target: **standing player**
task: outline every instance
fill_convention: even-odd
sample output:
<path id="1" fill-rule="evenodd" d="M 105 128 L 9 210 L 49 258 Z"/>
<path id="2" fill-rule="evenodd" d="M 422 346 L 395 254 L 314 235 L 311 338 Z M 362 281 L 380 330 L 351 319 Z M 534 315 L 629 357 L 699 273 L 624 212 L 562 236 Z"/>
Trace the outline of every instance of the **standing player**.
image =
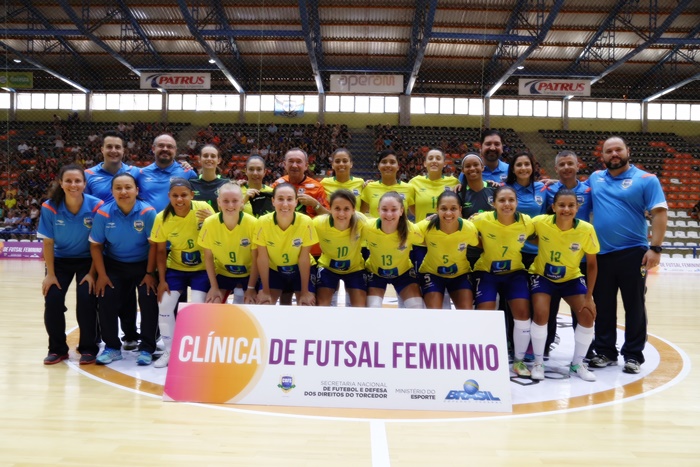
<path id="1" fill-rule="evenodd" d="M 85 193 L 96 197 L 107 203 L 114 200 L 112 193 L 112 182 L 114 177 L 123 173 L 129 173 L 136 176 L 138 172 L 137 168 L 123 163 L 124 151 L 124 140 L 120 133 L 112 132 L 105 132 L 103 136 L 103 141 L 100 149 L 103 157 L 104 161 L 89 169 L 85 170 L 86 180 L 86 184 Z"/>
<path id="2" fill-rule="evenodd" d="M 385 294 L 387 285 L 392 284 L 397 294 L 403 299 L 405 308 L 423 309 L 424 306 L 416 276 L 416 272 L 410 259 L 410 254 L 413 245 L 422 243 L 423 239 L 421 234 L 407 218 L 402 196 L 396 192 L 388 192 L 381 196 L 378 204 L 379 218 L 371 220 L 363 230 L 362 237 L 366 242 L 369 250 L 369 256 L 365 264 L 366 268 L 369 272 L 367 306 L 375 308 L 382 307 L 383 298 Z"/>
<path id="3" fill-rule="evenodd" d="M 647 338 L 647 320 L 645 304 L 646 272 L 659 264 L 667 221 L 667 205 L 660 182 L 655 176 L 630 165 L 629 149 L 624 139 L 615 136 L 607 139 L 603 145 L 603 158 L 607 169 L 596 172 L 589 177 L 594 215 L 593 224 L 600 240 L 599 271 L 594 296 L 599 312 L 595 324 L 595 349 L 597 356 L 590 361 L 590 366 L 596 368 L 617 365 L 618 353 L 616 346 L 617 294 L 619 289 L 625 309 L 625 341 L 620 351 L 625 361 L 623 371 L 635 374 L 640 372 L 640 367 L 644 362 L 643 352 Z M 651 247 L 647 238 L 648 229 L 644 212 L 651 213 Z"/>
<path id="4" fill-rule="evenodd" d="M 576 195 L 578 206 L 576 218 L 587 222 L 591 221 L 592 206 L 590 189 L 589 184 L 578 181 L 578 159 L 576 153 L 567 149 L 557 154 L 555 158 L 555 171 L 559 182 L 546 186 L 546 198 L 545 202 L 547 209 L 551 208 L 556 193 L 562 189 L 572 190 Z M 554 295 L 551 300 L 550 313 L 548 324 L 547 342 L 545 346 L 545 356 L 547 356 L 551 345 L 554 341 L 556 336 L 557 316 L 559 308 L 560 297 Z M 584 256 L 579 266 L 584 278 L 587 274 L 586 256 Z M 578 325 L 575 311 L 571 316 L 574 328 Z"/>
<path id="5" fill-rule="evenodd" d="M 101 151 L 104 161 L 85 171 L 86 179 L 85 193 L 95 196 L 107 203 L 114 201 L 112 190 L 113 179 L 120 174 L 128 173 L 136 177 L 138 176 L 138 168 L 123 163 L 124 153 L 124 139 L 121 133 L 111 131 L 104 133 Z M 119 318 L 123 334 L 124 350 L 133 350 L 137 348 L 139 336 L 136 326 L 136 296 L 134 291 L 130 291 L 129 296 L 120 311 Z"/>
<path id="6" fill-rule="evenodd" d="M 93 292 L 94 282 L 92 262 L 88 239 L 95 214 L 104 203 L 99 199 L 83 193 L 85 188 L 85 177 L 83 169 L 79 165 L 71 164 L 62 167 L 57 176 L 58 181 L 49 194 L 49 199 L 42 206 L 37 236 L 43 239 L 43 251 L 46 267 L 46 275 L 42 283 L 42 292 L 45 298 L 44 323 L 49 338 L 48 353 L 43 364 L 52 365 L 68 358 L 68 346 L 65 333 L 65 297 L 74 276 L 78 282 L 76 289 L 76 315 L 80 333 L 78 351 L 81 355 L 79 364 L 93 364 L 99 349 L 96 340 L 96 327 L 97 323 L 96 302 Z"/>
<path id="7" fill-rule="evenodd" d="M 107 204 L 98 210 L 90 236 L 90 249 L 97 274 L 96 293 L 99 303 L 99 313 L 102 336 L 106 346 L 103 351 L 97 358 L 97 364 L 106 364 L 122 359 L 121 344 L 118 333 L 118 319 L 124 308 L 131 308 L 130 296 L 138 289 L 138 300 L 141 313 L 141 342 L 139 346 L 140 353 L 136 363 L 143 366 L 152 364 L 152 355 L 156 349 L 156 335 L 158 319 L 157 291 L 155 261 L 149 262 L 149 238 L 156 214 L 155 209 L 143 201 L 137 199 L 138 189 L 134 177 L 128 173 L 123 173 L 112 178 L 114 201 Z"/>
<path id="8" fill-rule="evenodd" d="M 363 190 L 361 196 L 361 211 L 373 218 L 379 217 L 379 203 L 384 194 L 391 192 L 395 192 L 401 197 L 404 209 L 413 212 L 415 201 L 415 190 L 413 186 L 407 183 L 398 180 L 397 175 L 399 168 L 398 160 L 393 150 L 386 150 L 379 153 L 377 160 L 377 165 L 381 176 L 381 180 L 368 183 Z"/>
<path id="9" fill-rule="evenodd" d="M 530 269 L 531 298 L 534 311 L 530 332 L 534 356 L 534 363 L 531 373 L 532 380 L 541 380 L 545 378 L 544 355 L 547 336 L 547 325 L 552 296 L 563 297 L 580 321 L 574 332 L 575 348 L 569 372 L 578 376 L 585 381 L 596 381 L 595 375 L 588 370 L 583 360 L 593 339 L 596 310 L 592 295 L 596 281 L 597 271 L 596 254 L 599 250 L 599 244 L 592 225 L 576 218 L 578 206 L 576 193 L 567 189 L 561 189 L 555 195 L 553 201 L 553 215 L 541 215 L 534 218 L 533 222 L 538 239 L 539 252 Z M 585 253 L 588 264 L 588 281 L 584 278 L 579 266 Z"/>
<path id="10" fill-rule="evenodd" d="M 219 208 L 217 204 L 218 189 L 222 186 L 229 182 L 229 178 L 222 178 L 217 172 L 221 159 L 218 148 L 212 144 L 206 144 L 200 150 L 200 154 L 201 172 L 199 176 L 190 180 L 194 193 L 194 199 L 207 202 L 215 212 L 219 212 Z"/>
<path id="11" fill-rule="evenodd" d="M 483 253 L 475 265 L 473 276 L 476 286 L 475 303 L 478 309 L 496 310 L 496 297 L 498 293 L 505 297 L 510 307 L 514 320 L 513 340 L 514 348 L 513 371 L 519 376 L 531 376 L 523 361 L 530 338 L 530 295 L 528 283 L 528 275 L 522 260 L 521 250 L 527 238 L 535 232 L 530 216 L 517 212 L 518 203 L 516 192 L 512 187 L 505 185 L 498 188 L 494 194 L 495 212 L 484 212 L 474 217 L 473 222 L 480 234 L 483 248 Z"/>
<path id="12" fill-rule="evenodd" d="M 257 218 L 274 210 L 272 203 L 272 188 L 262 183 L 265 175 L 265 161 L 260 155 L 250 155 L 246 162 L 246 171 L 247 181 L 241 185 L 244 205 L 243 211 Z"/>
<path id="13" fill-rule="evenodd" d="M 207 218 L 204 222 L 198 237 L 198 243 L 203 248 L 205 265 L 210 284 L 206 299 L 207 303 L 224 303 L 228 294 L 233 291 L 235 304 L 251 304 L 256 302 L 256 284 L 258 277 L 256 261 L 256 250 L 253 242 L 257 220 L 253 216 L 242 212 L 242 193 L 238 184 L 230 181 L 220 187 L 217 202 L 220 212 Z"/>
<path id="14" fill-rule="evenodd" d="M 349 150 L 344 148 L 338 148 L 330 155 L 331 164 L 334 174 L 333 176 L 324 178 L 320 183 L 324 188 L 327 198 L 330 199 L 331 194 L 340 189 L 345 189 L 351 192 L 357 200 L 356 210 L 359 211 L 361 207 L 361 201 L 360 196 L 364 186 L 365 182 L 362 178 L 352 176 L 351 171 L 353 164 L 352 157 Z"/>
<path id="15" fill-rule="evenodd" d="M 150 239 L 155 245 L 158 275 L 159 327 L 166 351 L 153 365 L 158 368 L 166 367 L 169 361 L 175 327 L 175 310 L 180 296 L 189 286 L 192 290 L 191 301 L 195 303 L 204 303 L 210 286 L 202 256 L 204 250 L 196 243 L 204 216 L 214 214 L 206 202 L 193 200 L 193 193 L 190 183 L 182 178 L 175 178 L 170 182 L 169 197 L 170 203 L 156 217 Z M 170 246 L 169 252 L 165 244 Z"/>
<path id="16" fill-rule="evenodd" d="M 274 188 L 273 195 L 274 212 L 259 218 L 254 241 L 258 248 L 258 270 L 263 288 L 258 296 L 258 304 L 275 304 L 284 290 L 290 290 L 295 293 L 298 305 L 315 305 L 315 291 L 310 290 L 311 264 L 311 246 L 319 242 L 310 217 L 296 211 L 297 203 L 297 190 L 290 183 L 280 183 Z"/>
<path id="17" fill-rule="evenodd" d="M 487 129 L 482 132 L 480 142 L 481 146 L 480 151 L 480 155 L 484 164 L 483 179 L 492 181 L 500 184 L 505 183 L 508 171 L 508 163 L 501 160 L 505 143 L 503 136 L 498 130 L 492 129 Z M 464 185 L 464 178 L 461 174 L 459 178 L 461 184 Z"/>
<path id="18" fill-rule="evenodd" d="M 350 306 L 359 307 L 366 306 L 367 287 L 366 280 L 365 266 L 361 250 L 362 243 L 360 239 L 362 231 L 367 221 L 364 216 L 356 212 L 356 199 L 354 194 L 345 189 L 337 189 L 330 197 L 330 215 L 317 216 L 313 222 L 321 246 L 322 254 L 318 261 L 318 265 L 316 289 L 316 306 L 331 306 L 333 295 L 337 290 L 341 279 L 344 283 L 346 292 L 350 299 Z"/>
<path id="19" fill-rule="evenodd" d="M 458 188 L 459 182 L 456 178 L 450 175 L 444 175 L 445 159 L 444 153 L 438 149 L 430 149 L 426 154 L 424 158 L 424 166 L 426 170 L 426 175 L 419 175 L 412 178 L 408 183 L 414 187 L 415 205 L 415 222 L 419 222 L 436 213 L 437 211 L 437 199 L 445 191 L 454 191 Z"/>
<path id="20" fill-rule="evenodd" d="M 426 219 L 417 224 L 418 229 L 424 237 L 427 248 L 427 253 L 418 271 L 423 276 L 422 289 L 426 307 L 432 309 L 439 309 L 443 307 L 444 290 L 447 289 L 457 309 L 473 309 L 473 294 L 469 275 L 471 268 L 465 253 L 468 245 L 479 245 L 478 233 L 471 222 L 460 217 L 461 201 L 458 195 L 453 191 L 443 191 L 437 200 L 437 215 L 430 219 Z"/>
<path id="21" fill-rule="evenodd" d="M 153 207 L 159 212 L 165 209 L 169 202 L 169 187 L 171 179 L 176 178 L 192 179 L 197 177 L 196 171 L 184 167 L 175 161 L 177 146 L 175 139 L 166 133 L 155 138 L 152 147 L 155 158 L 155 162 L 139 170 L 138 176 L 136 178 L 139 186 L 141 198 Z"/>

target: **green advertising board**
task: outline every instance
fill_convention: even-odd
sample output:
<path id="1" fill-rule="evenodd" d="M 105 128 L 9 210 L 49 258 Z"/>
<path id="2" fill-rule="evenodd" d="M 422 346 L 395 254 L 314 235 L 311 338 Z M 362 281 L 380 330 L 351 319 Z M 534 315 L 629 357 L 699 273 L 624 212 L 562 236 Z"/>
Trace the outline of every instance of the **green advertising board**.
<path id="1" fill-rule="evenodd" d="M 6 72 L 0 74 L 0 87 L 4 87 L 16 89 L 29 89 L 33 88 L 33 72 Z"/>

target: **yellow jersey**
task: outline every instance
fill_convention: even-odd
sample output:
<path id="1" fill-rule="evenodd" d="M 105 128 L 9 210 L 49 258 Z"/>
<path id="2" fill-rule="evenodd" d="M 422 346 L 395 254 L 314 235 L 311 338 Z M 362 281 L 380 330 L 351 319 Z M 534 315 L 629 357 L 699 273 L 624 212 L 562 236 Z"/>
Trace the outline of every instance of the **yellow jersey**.
<path id="1" fill-rule="evenodd" d="M 459 218 L 459 228 L 454 233 L 448 234 L 440 230 L 439 223 L 432 229 L 428 229 L 430 221 L 426 219 L 416 225 L 423 236 L 427 249 L 427 253 L 419 269 L 419 273 L 428 273 L 447 278 L 454 277 L 471 272 L 471 267 L 466 255 L 467 245 L 475 246 L 479 244 L 478 232 L 472 222 Z"/>
<path id="2" fill-rule="evenodd" d="M 361 250 L 362 244 L 361 237 L 362 231 L 367 221 L 364 215 L 357 213 L 358 220 L 353 237 L 351 228 L 341 231 L 334 227 L 332 215 L 322 215 L 312 219 L 318 238 L 322 253 L 318 261 L 319 265 L 337 274 L 344 274 L 364 270 L 365 266 Z"/>
<path id="3" fill-rule="evenodd" d="M 563 231 L 556 225 L 556 215 L 539 215 L 532 219 L 536 233 L 539 238 L 538 253 L 528 272 L 540 275 L 556 283 L 562 283 L 583 276 L 579 267 L 584 254 L 597 254 L 601 249 L 593 226 L 589 223 L 579 219 L 575 219 L 573 228 Z"/>
<path id="4" fill-rule="evenodd" d="M 403 274 L 413 267 L 409 256 L 413 245 L 419 245 L 423 243 L 423 238 L 420 232 L 413 223 L 408 222 L 408 233 L 406 244 L 401 246 L 398 232 L 387 234 L 381 231 L 381 219 L 371 219 L 363 229 L 361 237 L 365 240 L 370 253 L 365 263 L 365 268 L 372 273 L 385 278 L 394 278 Z"/>
<path id="5" fill-rule="evenodd" d="M 213 213 L 211 206 L 205 201 L 192 201 L 190 212 L 184 217 L 180 217 L 171 212 L 163 222 L 164 210 L 157 214 L 151 233 L 150 240 L 155 243 L 170 242 L 170 249 L 167 260 L 167 268 L 182 271 L 200 271 L 206 269 L 203 259 L 203 252 L 197 241 L 201 225 L 196 215 L 196 210 L 205 209 Z"/>
<path id="6" fill-rule="evenodd" d="M 339 189 L 345 189 L 353 193 L 356 198 L 356 210 L 359 211 L 361 206 L 361 192 L 363 191 L 364 181 L 362 178 L 354 177 L 351 176 L 347 182 L 338 182 L 335 177 L 327 177 L 321 180 L 321 184 L 325 190 L 326 196 L 330 203 L 330 198 L 331 194 Z"/>
<path id="7" fill-rule="evenodd" d="M 302 247 L 310 247 L 319 241 L 313 226 L 312 219 L 304 214 L 296 212 L 292 223 L 286 230 L 282 230 L 277 223 L 277 214 L 273 212 L 260 217 L 257 224 L 254 243 L 258 246 L 266 247 L 269 258 L 269 265 L 271 269 L 280 271 L 297 266 Z"/>
<path id="8" fill-rule="evenodd" d="M 240 212 L 238 223 L 231 231 L 224 222 L 222 212 L 205 219 L 197 241 L 201 247 L 209 250 L 213 253 L 216 273 L 223 276 L 236 278 L 249 276 L 253 265 L 252 252 L 256 247 L 253 241 L 257 219 L 251 215 Z"/>
<path id="9" fill-rule="evenodd" d="M 437 213 L 437 198 L 445 191 L 455 191 L 460 182 L 453 176 L 443 176 L 439 179 L 435 180 L 431 180 L 425 175 L 420 175 L 410 179 L 409 184 L 413 186 L 415 191 L 415 216 L 416 222 L 422 221 L 431 215 Z"/>
<path id="10" fill-rule="evenodd" d="M 474 270 L 500 274 L 509 273 L 524 269 L 521 254 L 521 250 L 527 238 L 534 234 L 534 227 L 531 219 L 528 215 L 517 212 L 515 216 L 515 222 L 507 226 L 498 221 L 496 211 L 479 213 L 471 220 L 479 232 L 484 250 L 475 265 Z"/>
<path id="11" fill-rule="evenodd" d="M 375 181 L 368 184 L 362 191 L 361 196 L 361 200 L 368 204 L 369 208 L 369 216 L 375 218 L 379 217 L 378 208 L 379 201 L 384 194 L 388 192 L 395 191 L 400 194 L 403 200 L 404 208 L 406 210 L 415 204 L 415 191 L 413 186 L 401 181 L 393 185 L 386 185 L 379 181 Z"/>

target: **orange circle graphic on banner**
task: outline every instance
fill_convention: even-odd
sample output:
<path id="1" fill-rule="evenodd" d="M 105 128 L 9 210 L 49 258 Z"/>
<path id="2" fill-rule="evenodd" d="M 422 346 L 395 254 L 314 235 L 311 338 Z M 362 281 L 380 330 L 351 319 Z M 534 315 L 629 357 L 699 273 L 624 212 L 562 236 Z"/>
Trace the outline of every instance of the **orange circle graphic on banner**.
<path id="1" fill-rule="evenodd" d="M 265 340 L 259 324 L 255 318 L 243 308 L 229 305 L 191 304 L 178 312 L 177 325 L 164 390 L 165 398 L 180 401 L 219 403 L 234 402 L 242 397 L 252 388 L 264 369 Z"/>

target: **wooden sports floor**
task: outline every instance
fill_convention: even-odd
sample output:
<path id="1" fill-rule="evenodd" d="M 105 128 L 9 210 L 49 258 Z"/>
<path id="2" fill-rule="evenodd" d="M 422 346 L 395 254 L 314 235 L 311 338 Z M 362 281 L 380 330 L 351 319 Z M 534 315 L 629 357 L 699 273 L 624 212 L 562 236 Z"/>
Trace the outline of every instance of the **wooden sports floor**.
<path id="1" fill-rule="evenodd" d="M 0 465 L 22 466 L 142 466 L 279 465 L 346 466 L 539 465 L 670 465 L 700 465 L 700 374 L 693 367 L 700 367 L 700 275 L 651 274 L 648 283 L 649 332 L 679 347 L 689 358 L 690 372 L 682 380 L 661 390 L 651 390 L 645 379 L 620 389 L 630 398 L 579 410 L 538 414 L 536 406 L 513 416 L 451 420 L 413 419 L 410 414 L 382 412 L 380 418 L 366 418 L 366 412 L 345 412 L 346 418 L 326 417 L 322 409 L 312 415 L 272 414 L 249 408 L 228 411 L 217 407 L 180 403 L 168 403 L 100 380 L 65 363 L 49 366 L 41 364 L 46 352 L 46 336 L 42 321 L 43 305 L 40 288 L 44 265 L 40 261 L 0 260 Z M 69 293 L 68 329 L 74 328 L 73 293 Z M 663 375 L 663 365 L 654 372 Z M 71 360 L 77 359 L 72 348 Z M 604 371 L 620 371 L 619 367 Z"/>

